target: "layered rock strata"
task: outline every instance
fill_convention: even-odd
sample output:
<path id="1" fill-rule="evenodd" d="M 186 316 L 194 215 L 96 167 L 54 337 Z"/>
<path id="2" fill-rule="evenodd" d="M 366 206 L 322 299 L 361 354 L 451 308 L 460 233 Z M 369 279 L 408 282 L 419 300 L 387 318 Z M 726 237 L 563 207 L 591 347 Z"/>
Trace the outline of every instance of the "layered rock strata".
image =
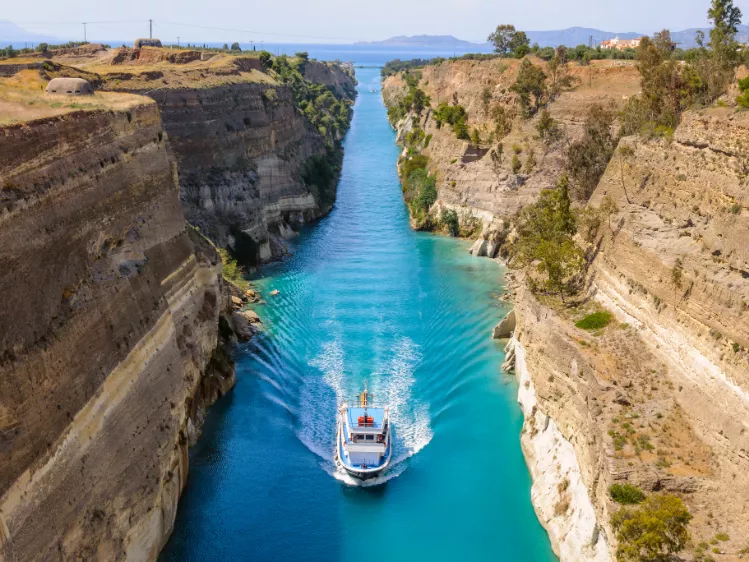
<path id="1" fill-rule="evenodd" d="M 0 316 L 0 560 L 83 560 L 154 559 L 169 535 L 188 470 L 187 445 L 201 421 L 205 407 L 232 387 L 234 376 L 230 358 L 218 340 L 219 317 L 227 305 L 221 282 L 220 262 L 212 246 L 187 227 L 180 206 L 176 171 L 156 104 L 134 96 L 128 109 L 81 111 L 0 128 L 0 288 L 4 297 Z"/>

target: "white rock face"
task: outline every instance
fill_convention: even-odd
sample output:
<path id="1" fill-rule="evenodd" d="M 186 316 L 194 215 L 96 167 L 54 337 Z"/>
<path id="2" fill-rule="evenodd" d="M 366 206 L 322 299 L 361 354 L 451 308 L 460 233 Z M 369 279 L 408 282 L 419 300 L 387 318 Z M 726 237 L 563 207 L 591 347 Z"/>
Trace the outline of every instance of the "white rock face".
<path id="1" fill-rule="evenodd" d="M 516 328 L 516 322 L 515 311 L 511 310 L 493 330 L 492 335 L 493 339 L 511 338 Z"/>
<path id="2" fill-rule="evenodd" d="M 524 429 L 521 441 L 526 459 L 533 479 L 532 492 L 532 501 L 540 521 L 549 534 L 553 549 L 562 562 L 608 562 L 612 560 L 604 532 L 600 532 L 594 508 L 583 480 L 573 445 L 564 438 L 555 421 L 538 409 L 534 387 L 526 367 L 524 347 L 513 337 L 511 344 L 515 354 L 515 371 L 520 385 L 518 399 L 525 417 Z"/>

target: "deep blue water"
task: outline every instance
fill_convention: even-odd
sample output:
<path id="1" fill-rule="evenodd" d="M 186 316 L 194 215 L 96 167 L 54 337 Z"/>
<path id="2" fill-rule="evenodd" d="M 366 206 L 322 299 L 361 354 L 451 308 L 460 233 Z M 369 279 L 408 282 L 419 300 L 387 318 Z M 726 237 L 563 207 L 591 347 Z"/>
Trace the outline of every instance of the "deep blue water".
<path id="1" fill-rule="evenodd" d="M 503 270 L 495 261 L 469 256 L 467 243 L 411 231 L 396 172 L 398 152 L 379 94 L 369 93 L 368 85 L 377 81 L 378 69 L 359 69 L 360 90 L 351 129 L 345 141 L 345 158 L 336 207 L 328 217 L 295 240 L 292 257 L 263 271 L 257 283 L 269 303 L 257 308 L 265 323 L 265 332 L 237 353 L 237 387 L 210 411 L 201 440 L 191 453 L 189 482 L 178 511 L 176 529 L 160 560 L 165 561 L 242 560 L 263 561 L 449 561 L 554 562 L 547 536 L 536 519 L 530 500 L 530 480 L 518 442 L 523 417 L 516 403 L 516 382 L 501 374 L 502 348 L 490 338 L 490 329 L 506 311 L 494 294 L 501 290 Z M 332 459 L 337 401 L 354 396 L 366 382 L 378 401 L 389 404 L 396 431 L 395 463 L 373 486 L 359 487 L 335 470 Z M 275 288 L 281 292 L 277 297 L 266 296 Z"/>

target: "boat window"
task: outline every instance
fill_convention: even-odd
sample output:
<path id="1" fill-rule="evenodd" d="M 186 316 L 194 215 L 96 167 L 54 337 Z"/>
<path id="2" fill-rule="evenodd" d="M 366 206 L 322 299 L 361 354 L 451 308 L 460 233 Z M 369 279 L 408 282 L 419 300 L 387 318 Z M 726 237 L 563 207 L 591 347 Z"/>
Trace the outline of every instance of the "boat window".
<path id="1" fill-rule="evenodd" d="M 357 434 L 355 437 L 357 438 L 355 439 L 359 439 L 363 440 L 365 439 L 365 435 L 361 434 Z"/>
<path id="2" fill-rule="evenodd" d="M 371 441 L 375 440 L 374 439 L 374 435 L 370 434 L 366 435 L 366 440 Z"/>

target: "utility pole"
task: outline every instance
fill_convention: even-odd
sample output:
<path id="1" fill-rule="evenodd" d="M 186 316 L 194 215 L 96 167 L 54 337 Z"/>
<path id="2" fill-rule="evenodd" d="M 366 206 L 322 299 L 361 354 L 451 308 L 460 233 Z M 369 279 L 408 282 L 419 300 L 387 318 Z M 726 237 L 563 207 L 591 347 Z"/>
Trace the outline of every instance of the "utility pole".
<path id="1" fill-rule="evenodd" d="M 179 49 L 180 47 L 180 38 L 181 37 L 177 36 L 177 45 Z"/>
<path id="2" fill-rule="evenodd" d="M 152 19 L 149 19 L 149 38 L 153 39 L 152 38 Z"/>
<path id="3" fill-rule="evenodd" d="M 83 22 L 84 36 L 84 43 L 87 43 L 87 36 L 86 27 L 87 23 L 85 22 Z"/>

